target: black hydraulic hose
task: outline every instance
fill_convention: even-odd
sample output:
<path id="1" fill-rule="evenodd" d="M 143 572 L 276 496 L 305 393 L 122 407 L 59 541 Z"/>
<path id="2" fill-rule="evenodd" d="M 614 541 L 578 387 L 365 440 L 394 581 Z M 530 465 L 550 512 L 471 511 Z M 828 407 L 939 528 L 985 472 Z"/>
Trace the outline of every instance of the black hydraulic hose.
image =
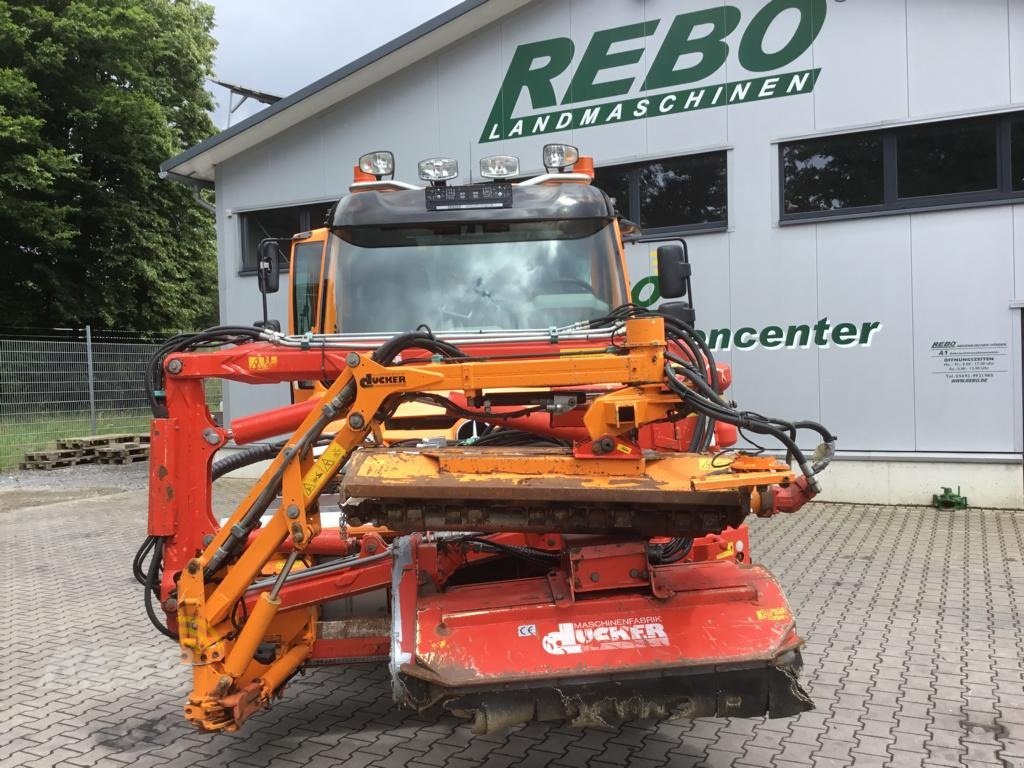
<path id="1" fill-rule="evenodd" d="M 211 470 L 213 480 L 215 481 L 227 473 L 258 462 L 272 459 L 279 453 L 284 444 L 279 443 L 273 443 L 250 446 L 213 462 Z"/>
<path id="2" fill-rule="evenodd" d="M 759 434 L 765 434 L 774 438 L 793 453 L 802 469 L 806 466 L 806 460 L 803 453 L 788 434 L 762 418 L 730 409 L 709 400 L 684 386 L 675 379 L 674 372 L 670 364 L 665 364 L 669 387 L 683 398 L 683 400 L 697 411 L 713 418 Z"/>
<path id="3" fill-rule="evenodd" d="M 163 556 L 163 539 L 159 537 L 153 537 L 155 541 L 153 552 L 147 575 L 147 581 L 144 592 L 144 602 L 147 615 L 153 625 L 163 634 L 171 639 L 178 640 L 178 634 L 167 627 L 157 616 L 153 603 L 153 597 L 159 599 L 160 581 L 160 573 Z"/>
<path id="4" fill-rule="evenodd" d="M 202 347 L 245 343 L 261 340 L 263 331 L 255 327 L 239 326 L 219 326 L 192 334 L 179 334 L 166 341 L 151 358 L 145 372 L 147 394 L 154 416 L 158 418 L 166 418 L 167 414 L 166 406 L 161 400 L 164 381 L 163 363 L 168 355 Z"/>
<path id="5" fill-rule="evenodd" d="M 153 536 L 147 536 L 134 557 L 132 567 L 133 576 L 140 585 L 147 586 L 149 582 L 148 577 L 143 567 L 145 559 L 156 544 L 157 537 Z"/>

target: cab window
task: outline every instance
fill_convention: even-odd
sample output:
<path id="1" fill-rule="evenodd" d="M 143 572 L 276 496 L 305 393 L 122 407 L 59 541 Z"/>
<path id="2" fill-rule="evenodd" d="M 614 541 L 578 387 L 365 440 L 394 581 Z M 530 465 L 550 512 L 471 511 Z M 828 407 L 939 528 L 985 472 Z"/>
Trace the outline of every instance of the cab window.
<path id="1" fill-rule="evenodd" d="M 320 290 L 323 247 L 323 241 L 297 244 L 294 249 L 292 300 L 293 311 L 292 322 L 293 333 L 302 334 L 316 330 Z"/>

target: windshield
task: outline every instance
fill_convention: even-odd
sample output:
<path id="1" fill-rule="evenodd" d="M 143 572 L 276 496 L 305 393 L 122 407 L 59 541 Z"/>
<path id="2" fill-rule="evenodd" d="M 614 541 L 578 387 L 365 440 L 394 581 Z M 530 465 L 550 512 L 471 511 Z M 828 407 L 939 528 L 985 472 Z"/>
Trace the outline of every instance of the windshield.
<path id="1" fill-rule="evenodd" d="M 410 332 L 423 323 L 435 331 L 549 328 L 601 316 L 624 301 L 625 290 L 612 225 L 604 219 L 586 220 L 435 224 L 404 226 L 335 228 L 332 258 L 340 333 Z"/>

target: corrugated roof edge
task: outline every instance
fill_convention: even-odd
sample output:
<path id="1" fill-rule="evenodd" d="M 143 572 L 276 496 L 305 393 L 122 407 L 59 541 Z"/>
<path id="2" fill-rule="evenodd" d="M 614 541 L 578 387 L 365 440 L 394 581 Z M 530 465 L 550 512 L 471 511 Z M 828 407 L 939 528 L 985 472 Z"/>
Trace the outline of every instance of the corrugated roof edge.
<path id="1" fill-rule="evenodd" d="M 358 71 L 484 4 L 491 0 L 465 0 L 459 4 L 337 70 L 319 79 L 237 124 L 206 139 L 198 144 L 163 162 L 160 167 L 161 172 L 170 173 L 172 169 L 297 104 L 312 95 L 342 80 Z"/>

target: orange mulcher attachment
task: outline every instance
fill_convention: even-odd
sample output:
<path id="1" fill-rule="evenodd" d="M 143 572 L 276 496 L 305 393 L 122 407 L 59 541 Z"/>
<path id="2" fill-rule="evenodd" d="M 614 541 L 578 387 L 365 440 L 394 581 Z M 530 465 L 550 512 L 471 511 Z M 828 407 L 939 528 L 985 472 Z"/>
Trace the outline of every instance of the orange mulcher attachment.
<path id="1" fill-rule="evenodd" d="M 556 341 L 523 354 L 496 344 L 488 354 L 473 354 L 425 333 L 399 335 L 368 355 L 331 340 L 215 329 L 164 351 L 159 360 L 160 399 L 152 433 L 150 519 L 154 564 L 148 590 L 158 597 L 194 679 L 185 716 L 203 730 L 233 730 L 274 698 L 297 669 L 314 664 L 390 661 L 396 701 L 420 709 L 441 705 L 472 719 L 480 733 L 533 719 L 565 719 L 578 725 L 655 717 L 791 715 L 811 706 L 797 682 L 800 644 L 786 600 L 769 572 L 750 562 L 745 517 L 794 510 L 817 492 L 817 474 L 829 463 L 834 437 L 813 422 L 788 423 L 739 412 L 722 398 L 718 369 L 689 327 L 672 318 L 626 307 L 593 324 L 607 331 L 607 342 L 564 354 Z M 250 383 L 319 380 L 334 382 L 309 408 L 268 415 L 278 429 L 290 419 L 301 421 L 245 499 L 221 526 L 209 513 L 211 456 L 232 434 L 209 419 L 202 384 L 209 376 Z M 668 453 L 641 448 L 637 436 L 652 424 L 673 424 L 701 417 L 778 438 L 801 471 L 776 458 L 738 454 Z M 472 444 L 368 444 L 373 432 L 409 400 L 430 402 L 452 415 L 488 421 L 495 430 Z M 800 428 L 820 432 L 825 440 L 812 465 L 791 436 Z M 389 595 L 390 616 L 347 609 L 355 596 Z M 522 417 L 523 429 L 549 414 L 540 445 L 502 424 Z M 344 465 L 340 509 L 323 495 Z M 554 439 L 560 423 L 572 424 L 573 442 Z M 226 338 L 236 346 L 214 351 L 193 351 Z"/>

